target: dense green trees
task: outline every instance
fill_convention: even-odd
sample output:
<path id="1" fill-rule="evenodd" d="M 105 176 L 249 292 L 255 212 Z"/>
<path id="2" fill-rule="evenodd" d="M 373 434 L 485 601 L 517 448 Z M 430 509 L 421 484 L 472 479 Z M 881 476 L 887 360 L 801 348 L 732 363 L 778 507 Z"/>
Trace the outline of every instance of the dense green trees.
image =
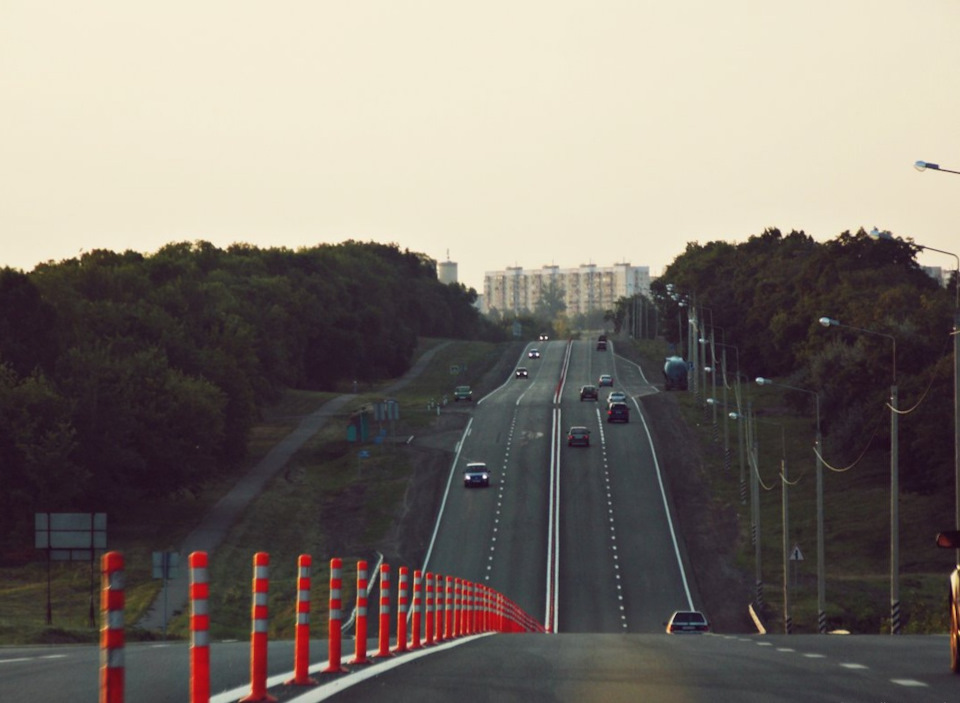
<path id="1" fill-rule="evenodd" d="M 286 386 L 330 390 L 352 380 L 368 381 L 400 375 L 409 367 L 419 336 L 493 338 L 500 333 L 475 310 L 476 293 L 459 285 L 440 284 L 432 259 L 390 245 L 351 241 L 295 251 L 235 245 L 224 251 L 206 242 L 169 244 L 150 256 L 132 252 L 91 251 L 76 259 L 40 266 L 30 273 L 0 269 L 0 502 L 0 532 L 22 543 L 35 511 L 102 510 L 107 501 L 129 495 L 160 495 L 198 487 L 207 477 L 232 470 L 244 454 L 248 432 L 260 409 Z"/>
<path id="2" fill-rule="evenodd" d="M 677 319 L 679 301 L 668 293 L 667 286 L 701 311 L 701 318 L 717 327 L 718 338 L 738 347 L 742 374 L 749 380 L 757 376 L 777 377 L 787 384 L 820 391 L 823 426 L 834 454 L 857 453 L 879 427 L 874 447 L 887 447 L 889 423 L 883 421 L 889 389 L 894 380 L 893 341 L 880 335 L 888 335 L 896 340 L 896 376 L 901 408 L 912 410 L 900 422 L 902 484 L 907 490 L 924 491 L 953 481 L 952 343 L 950 338 L 957 281 L 952 280 L 946 289 L 924 271 L 914 259 L 919 248 L 906 239 L 875 240 L 862 231 L 843 234 L 821 245 L 802 232 L 783 233 L 773 228 L 738 245 L 722 242 L 689 245 L 652 286 L 666 322 Z M 868 334 L 840 327 L 823 328 L 817 320 L 830 316 L 845 325 L 878 333 Z M 677 324 L 664 324 L 664 334 L 678 336 Z M 809 395 L 797 394 L 796 403 L 810 403 Z M 687 311 L 678 311 L 685 321 Z"/>

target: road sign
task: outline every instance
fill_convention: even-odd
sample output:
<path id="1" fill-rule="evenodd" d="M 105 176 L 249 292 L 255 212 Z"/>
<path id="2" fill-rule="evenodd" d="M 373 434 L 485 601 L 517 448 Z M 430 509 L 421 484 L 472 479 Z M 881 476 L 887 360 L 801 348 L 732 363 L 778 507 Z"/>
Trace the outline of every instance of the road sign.
<path id="1" fill-rule="evenodd" d="M 790 555 L 790 561 L 800 561 L 804 560 L 802 553 L 798 545 L 795 545 Z"/>

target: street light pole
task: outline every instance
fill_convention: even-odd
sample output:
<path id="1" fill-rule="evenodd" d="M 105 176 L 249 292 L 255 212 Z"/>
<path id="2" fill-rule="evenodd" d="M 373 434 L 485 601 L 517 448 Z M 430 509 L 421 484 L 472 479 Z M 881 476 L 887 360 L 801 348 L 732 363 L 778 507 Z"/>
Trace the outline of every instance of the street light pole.
<path id="1" fill-rule="evenodd" d="M 757 378 L 756 382 L 760 385 L 775 385 L 792 390 L 812 395 L 815 399 L 816 415 L 816 432 L 815 439 L 816 473 L 817 535 L 818 630 L 820 634 L 826 634 L 825 591 L 825 557 L 824 532 L 823 460 L 820 406 L 820 399 L 819 392 L 775 382 L 765 378 Z"/>
<path id="2" fill-rule="evenodd" d="M 893 380 L 890 390 L 890 400 L 891 420 L 890 477 L 891 485 L 890 508 L 890 602 L 891 634 L 900 634 L 900 613 L 899 572 L 899 467 L 898 463 L 899 449 L 898 435 L 899 429 L 898 391 L 896 373 L 896 338 L 891 335 L 868 329 L 841 324 L 837 320 L 827 317 L 821 317 L 818 322 L 825 327 L 841 327 L 868 334 L 884 337 L 892 341 L 893 349 Z"/>

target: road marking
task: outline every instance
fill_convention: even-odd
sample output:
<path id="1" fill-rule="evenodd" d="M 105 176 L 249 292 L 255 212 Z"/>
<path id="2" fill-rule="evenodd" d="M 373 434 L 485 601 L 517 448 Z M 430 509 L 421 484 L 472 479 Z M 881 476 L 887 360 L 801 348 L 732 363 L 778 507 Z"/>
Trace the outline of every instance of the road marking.
<path id="1" fill-rule="evenodd" d="M 928 687 L 928 684 L 917 680 L 911 679 L 891 679 L 890 681 L 895 684 L 902 686 L 909 687 Z"/>
<path id="2" fill-rule="evenodd" d="M 865 670 L 869 668 L 868 666 L 856 663 L 841 663 L 840 665 L 841 667 L 855 670 Z"/>

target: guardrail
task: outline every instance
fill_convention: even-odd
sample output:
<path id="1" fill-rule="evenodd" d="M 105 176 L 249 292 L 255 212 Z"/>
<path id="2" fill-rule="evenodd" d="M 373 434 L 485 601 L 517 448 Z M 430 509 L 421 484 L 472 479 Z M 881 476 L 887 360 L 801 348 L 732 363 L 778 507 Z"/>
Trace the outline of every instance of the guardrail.
<path id="1" fill-rule="evenodd" d="M 484 633 L 546 632 L 544 627 L 508 598 L 488 586 L 445 575 L 415 572 L 413 581 L 412 608 L 408 608 L 408 569 L 401 566 L 394 647 L 390 649 L 390 615 L 389 564 L 381 564 L 379 657 L 388 657 L 456 638 Z M 124 562 L 122 553 L 114 551 L 104 554 L 101 560 L 101 609 L 102 613 L 100 703 L 124 703 Z M 195 552 L 190 555 L 191 583 L 190 703 L 210 703 L 209 615 L 207 609 L 209 593 L 207 552 Z M 277 700 L 267 692 L 269 553 L 255 553 L 252 591 L 251 670 L 250 694 L 240 700 L 246 703 Z M 309 655 L 309 611 L 310 555 L 302 555 L 298 558 L 296 633 L 294 676 L 283 685 L 308 686 L 321 682 L 307 675 Z M 320 673 L 321 677 L 349 673 L 342 660 L 342 561 L 337 557 L 331 560 L 328 624 L 328 664 Z M 364 638 L 349 666 L 359 667 L 372 663 L 366 655 L 367 600 L 367 564 L 361 561 L 357 565 L 356 633 Z"/>

